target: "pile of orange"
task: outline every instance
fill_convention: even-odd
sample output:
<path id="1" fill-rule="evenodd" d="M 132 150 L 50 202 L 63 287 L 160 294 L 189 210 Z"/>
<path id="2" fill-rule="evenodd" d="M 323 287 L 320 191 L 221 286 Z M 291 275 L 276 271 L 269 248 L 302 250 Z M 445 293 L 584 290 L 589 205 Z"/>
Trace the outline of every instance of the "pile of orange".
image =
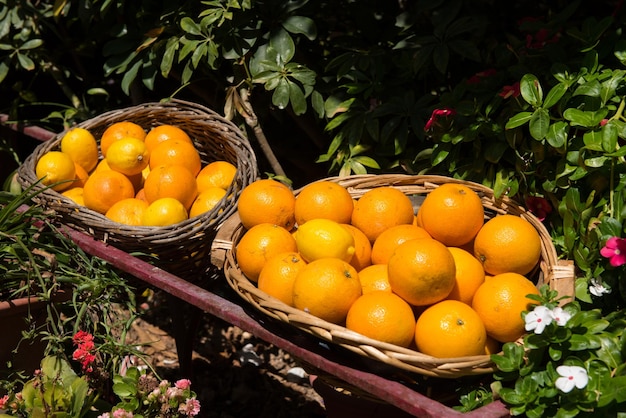
<path id="1" fill-rule="evenodd" d="M 141 126 L 131 121 L 119 121 L 108 126 L 98 140 L 88 129 L 76 127 L 66 132 L 61 139 L 59 149 L 46 152 L 38 161 L 35 168 L 37 178 L 76 203 L 102 214 L 113 221 L 131 226 L 165 226 L 175 224 L 212 210 L 226 195 L 236 173 L 236 166 L 226 161 L 214 161 L 205 165 L 189 134 L 179 127 L 167 124 L 156 126 L 147 131 Z"/>
<path id="2" fill-rule="evenodd" d="M 522 312 L 531 309 L 533 301 L 526 295 L 539 293 L 529 277 L 538 264 L 541 250 L 540 236 L 534 226 L 523 217 L 505 214 L 486 219 L 480 196 L 471 188 L 459 183 L 444 183 L 428 193 L 416 212 L 410 198 L 397 188 L 386 186 L 372 188 L 356 199 L 340 184 L 326 180 L 310 183 L 297 192 L 273 178 L 255 181 L 242 190 L 238 203 L 238 214 L 246 230 L 234 249 L 237 262 L 244 275 L 267 294 L 291 306 L 374 339 L 416 350 L 435 357 L 450 358 L 493 353 L 499 343 L 518 340 L 525 332 Z"/>

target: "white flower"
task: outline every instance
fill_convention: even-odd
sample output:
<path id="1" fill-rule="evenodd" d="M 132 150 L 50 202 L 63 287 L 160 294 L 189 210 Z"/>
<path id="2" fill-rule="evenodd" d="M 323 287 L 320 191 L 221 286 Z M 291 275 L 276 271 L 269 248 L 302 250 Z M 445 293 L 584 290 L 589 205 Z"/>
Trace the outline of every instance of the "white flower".
<path id="1" fill-rule="evenodd" d="M 604 294 L 608 294 L 611 293 L 611 289 L 604 286 L 601 280 L 596 279 L 592 277 L 591 282 L 589 289 L 590 293 L 594 295 L 595 296 L 600 297 Z"/>
<path id="2" fill-rule="evenodd" d="M 568 393 L 575 387 L 582 389 L 588 384 L 588 376 L 587 372 L 584 368 L 577 366 L 569 366 L 561 365 L 556 368 L 557 373 L 561 376 L 555 381 L 555 386 L 563 392 Z"/>
<path id="3" fill-rule="evenodd" d="M 561 307 L 557 307 L 552 310 L 552 315 L 556 323 L 560 326 L 564 326 L 568 321 L 571 317 L 572 315 L 561 308 Z"/>
<path id="4" fill-rule="evenodd" d="M 551 323 L 554 319 L 551 311 L 545 306 L 539 305 L 534 308 L 533 311 L 529 312 L 525 317 L 525 327 L 526 331 L 534 330 L 535 334 L 540 334 L 544 331 L 545 327 Z"/>

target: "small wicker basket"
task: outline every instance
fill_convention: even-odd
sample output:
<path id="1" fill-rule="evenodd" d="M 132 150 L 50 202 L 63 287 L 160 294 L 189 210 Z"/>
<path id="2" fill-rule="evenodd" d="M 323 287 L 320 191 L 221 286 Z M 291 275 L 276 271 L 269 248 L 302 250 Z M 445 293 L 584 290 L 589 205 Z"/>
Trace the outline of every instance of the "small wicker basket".
<path id="1" fill-rule="evenodd" d="M 34 185 L 35 189 L 43 189 L 37 196 L 37 201 L 53 211 L 62 223 L 91 235 L 95 238 L 111 244 L 124 251 L 144 257 L 160 267 L 187 279 L 199 277 L 201 272 L 210 266 L 210 250 L 212 241 L 221 223 L 236 210 L 236 203 L 242 189 L 257 178 L 256 158 L 247 138 L 239 128 L 213 111 L 198 104 L 177 100 L 159 103 L 147 103 L 122 109 L 110 111 L 77 125 L 90 131 L 98 141 L 106 128 L 117 121 L 131 121 L 141 126 L 147 131 L 158 125 L 168 124 L 180 127 L 191 137 L 200 154 L 203 165 L 218 160 L 228 161 L 237 167 L 235 178 L 222 201 L 211 211 L 174 225 L 163 227 L 140 227 L 123 225 L 112 221 L 101 214 L 79 205 L 57 192 L 38 183 L 35 169 L 38 159 L 48 151 L 58 149 L 64 133 L 59 134 L 50 140 L 40 144 L 18 169 L 19 181 L 24 188 Z"/>
<path id="2" fill-rule="evenodd" d="M 409 349 L 371 339 L 349 330 L 342 326 L 330 323 L 295 308 L 291 307 L 259 290 L 256 286 L 246 278 L 237 265 L 234 248 L 246 231 L 235 212 L 223 225 L 213 243 L 213 264 L 223 269 L 228 284 L 246 301 L 263 313 L 331 343 L 337 344 L 355 353 L 387 364 L 393 367 L 427 376 L 446 378 L 489 373 L 495 371 L 495 366 L 488 355 L 457 358 L 437 358 Z M 378 175 L 359 175 L 343 178 L 329 178 L 345 187 L 355 199 L 371 189 L 383 186 L 393 186 L 418 201 L 441 184 L 453 182 L 464 184 L 478 193 L 482 200 L 486 217 L 490 218 L 500 214 L 511 214 L 522 217 L 530 222 L 539 232 L 541 240 L 541 257 L 536 270 L 533 275 L 537 286 L 548 284 L 562 296 L 574 297 L 574 273 L 573 264 L 567 262 L 559 261 L 549 233 L 538 219 L 512 200 L 505 197 L 496 199 L 492 190 L 482 185 L 442 176 Z"/>

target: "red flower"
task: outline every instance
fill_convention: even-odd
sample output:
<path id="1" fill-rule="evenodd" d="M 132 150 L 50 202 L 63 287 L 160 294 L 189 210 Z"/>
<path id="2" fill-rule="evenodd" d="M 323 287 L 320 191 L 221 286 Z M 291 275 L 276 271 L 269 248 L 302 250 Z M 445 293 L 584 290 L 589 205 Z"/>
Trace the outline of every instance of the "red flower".
<path id="1" fill-rule="evenodd" d="M 517 82 L 512 85 L 505 85 L 499 95 L 505 99 L 512 97 L 518 97 L 520 94 L 520 84 L 521 83 Z"/>
<path id="2" fill-rule="evenodd" d="M 477 84 L 485 78 L 490 77 L 496 74 L 498 72 L 494 69 L 487 69 L 487 70 L 479 72 L 470 77 L 467 81 L 467 84 Z"/>
<path id="3" fill-rule="evenodd" d="M 427 122 L 424 127 L 424 131 L 427 131 L 431 129 L 434 124 L 436 124 L 437 120 L 439 117 L 443 117 L 452 116 L 456 114 L 456 111 L 452 109 L 448 108 L 443 108 L 441 109 L 437 109 L 433 110 L 431 116 Z"/>
<path id="4" fill-rule="evenodd" d="M 534 214 L 540 221 L 544 221 L 547 216 L 552 212 L 552 207 L 547 199 L 540 197 L 530 196 L 526 198 L 525 203 L 530 212 Z"/>

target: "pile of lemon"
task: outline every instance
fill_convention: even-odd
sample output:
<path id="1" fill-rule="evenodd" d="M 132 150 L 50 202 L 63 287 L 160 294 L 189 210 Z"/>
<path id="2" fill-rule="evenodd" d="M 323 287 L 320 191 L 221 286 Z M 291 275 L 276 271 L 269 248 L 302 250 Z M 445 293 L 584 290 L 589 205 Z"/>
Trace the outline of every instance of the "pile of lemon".
<path id="1" fill-rule="evenodd" d="M 434 357 L 449 358 L 488 354 L 500 351 L 500 344 L 520 338 L 525 332 L 522 312 L 529 309 L 534 301 L 526 296 L 539 292 L 528 276 L 537 268 L 541 252 L 541 239 L 535 227 L 522 217 L 505 214 L 486 219 L 481 199 L 470 187 L 455 183 L 443 184 L 428 193 L 416 212 L 411 199 L 397 188 L 385 186 L 371 189 L 355 199 L 342 185 L 324 180 L 308 184 L 296 195 L 289 187 L 273 179 L 261 179 L 244 188 L 238 201 L 238 213 L 245 231 L 235 249 L 237 264 L 245 276 L 267 294 L 291 306 L 379 341 L 412 348 Z"/>
<path id="2" fill-rule="evenodd" d="M 100 213 L 115 222 L 133 226 L 165 226 L 178 223 L 211 210 L 224 198 L 236 174 L 236 166 L 226 161 L 219 161 L 203 164 L 199 153 L 188 134 L 178 126 L 166 124 L 156 126 L 147 131 L 139 125 L 130 121 L 119 121 L 108 126 L 98 141 L 88 129 L 77 127 L 68 130 L 61 139 L 59 149 L 48 151 L 40 157 L 35 166 L 36 177 L 45 185 L 49 186 L 78 204 Z"/>

